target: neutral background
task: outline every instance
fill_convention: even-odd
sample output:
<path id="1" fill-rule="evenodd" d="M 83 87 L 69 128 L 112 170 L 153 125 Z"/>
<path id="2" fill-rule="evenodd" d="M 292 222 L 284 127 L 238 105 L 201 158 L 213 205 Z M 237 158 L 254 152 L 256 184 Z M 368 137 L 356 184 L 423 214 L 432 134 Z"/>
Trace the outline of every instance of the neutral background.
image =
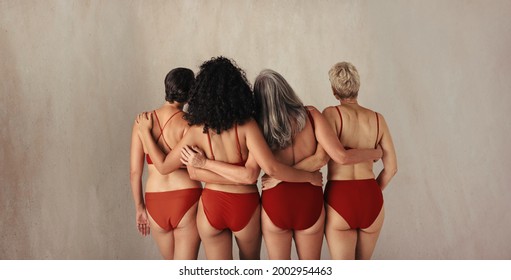
<path id="1" fill-rule="evenodd" d="M 361 77 L 360 103 L 383 114 L 390 126 L 399 158 L 399 172 L 385 192 L 386 221 L 374 255 L 374 259 L 511 259 L 511 222 L 509 218 L 511 195 L 511 115 L 511 1 L 396 1 L 124 1 L 58 1 L 0 0 L 0 259 L 160 259 L 152 238 L 141 238 L 135 228 L 134 208 L 129 185 L 129 153 L 131 126 L 136 113 L 160 106 L 164 97 L 163 78 L 171 68 L 182 66 L 197 70 L 202 61 L 220 55 L 232 58 L 245 70 L 251 82 L 262 68 L 273 68 L 287 79 L 305 103 L 322 109 L 337 102 L 330 93 L 327 71 L 336 62 L 346 60 L 358 66 Z M 322 258 L 329 259 L 328 250 L 324 245 Z"/>

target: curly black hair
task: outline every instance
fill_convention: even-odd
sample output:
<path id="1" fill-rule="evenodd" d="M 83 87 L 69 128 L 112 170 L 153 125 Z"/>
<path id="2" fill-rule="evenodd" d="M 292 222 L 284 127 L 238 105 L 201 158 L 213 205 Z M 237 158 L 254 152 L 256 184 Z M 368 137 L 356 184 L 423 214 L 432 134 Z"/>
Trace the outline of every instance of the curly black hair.
<path id="1" fill-rule="evenodd" d="M 196 82 L 191 91 L 191 97 L 188 103 L 188 113 L 184 118 L 188 121 L 189 125 L 204 125 L 205 134 L 209 129 L 214 129 L 216 133 L 220 133 L 231 128 L 236 124 L 242 124 L 254 116 L 255 109 L 253 96 L 251 88 L 243 70 L 239 68 L 233 60 L 220 56 L 207 61 L 202 64 L 196 78 Z"/>
<path id="2" fill-rule="evenodd" d="M 195 82 L 194 72 L 187 68 L 175 68 L 169 72 L 166 76 L 164 81 L 166 94 L 164 99 L 169 102 L 175 102 L 184 103 L 188 101 L 190 96 L 190 89 L 194 86 Z"/>

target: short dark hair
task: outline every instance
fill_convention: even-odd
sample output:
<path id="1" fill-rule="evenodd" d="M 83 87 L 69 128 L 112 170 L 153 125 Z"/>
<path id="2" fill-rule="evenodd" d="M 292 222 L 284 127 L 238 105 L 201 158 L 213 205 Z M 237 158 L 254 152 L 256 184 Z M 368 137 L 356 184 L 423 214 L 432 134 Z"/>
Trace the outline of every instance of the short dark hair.
<path id="1" fill-rule="evenodd" d="M 221 56 L 208 60 L 202 64 L 196 78 L 196 82 L 191 91 L 191 97 L 188 103 L 188 114 L 184 116 L 190 125 L 204 125 L 204 133 L 213 128 L 218 134 L 231 128 L 236 124 L 241 124 L 254 117 L 254 101 L 251 88 L 243 70 L 239 68 L 233 60 Z"/>
<path id="2" fill-rule="evenodd" d="M 188 101 L 190 96 L 190 91 L 193 86 L 195 82 L 194 72 L 187 68 L 175 68 L 169 72 L 166 76 L 164 81 L 166 94 L 164 99 L 169 102 L 174 102 L 184 103 Z"/>

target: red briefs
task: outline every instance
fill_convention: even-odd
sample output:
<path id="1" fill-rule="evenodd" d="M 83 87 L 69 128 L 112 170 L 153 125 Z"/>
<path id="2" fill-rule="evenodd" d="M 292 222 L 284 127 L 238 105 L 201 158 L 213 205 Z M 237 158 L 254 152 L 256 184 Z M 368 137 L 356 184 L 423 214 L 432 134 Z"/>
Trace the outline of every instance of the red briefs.
<path id="1" fill-rule="evenodd" d="M 202 193 L 202 198 L 203 207 L 206 217 L 211 225 L 218 230 L 228 229 L 234 232 L 240 231 L 248 224 L 260 202 L 259 192 L 249 193 L 232 193 L 214 190 L 205 188 Z"/>
<path id="2" fill-rule="evenodd" d="M 268 215 L 273 224 L 282 229 L 302 230 L 309 228 L 315 224 L 319 218 L 324 207 L 323 200 L 323 192 L 321 187 L 308 183 L 282 182 L 275 187 L 262 192 L 262 204 L 265 211 Z"/>
<path id="3" fill-rule="evenodd" d="M 325 190 L 325 202 L 329 205 L 341 216 L 345 219 L 352 229 L 367 228 L 372 225 L 379 214 L 383 206 L 383 197 L 381 189 L 375 179 L 366 179 L 362 180 L 334 180 L 328 181 Z"/>
<path id="4" fill-rule="evenodd" d="M 146 208 L 148 213 L 161 228 L 167 231 L 175 229 L 178 225 L 182 218 L 186 213 L 200 198 L 202 190 L 201 188 L 190 188 L 186 189 L 160 192 L 146 192 L 145 197 Z"/>

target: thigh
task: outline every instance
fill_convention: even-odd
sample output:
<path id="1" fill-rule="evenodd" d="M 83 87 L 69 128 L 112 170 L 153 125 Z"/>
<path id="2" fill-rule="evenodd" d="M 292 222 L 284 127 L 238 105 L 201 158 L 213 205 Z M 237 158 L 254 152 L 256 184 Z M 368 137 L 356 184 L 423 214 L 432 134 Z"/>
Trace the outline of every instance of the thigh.
<path id="1" fill-rule="evenodd" d="M 327 204 L 326 207 L 326 215 L 325 234 L 330 253 L 332 259 L 355 259 L 355 252 L 357 241 L 357 229 L 351 229 L 349 225 L 344 218 L 337 213 L 334 209 Z"/>
<path id="2" fill-rule="evenodd" d="M 240 259 L 244 260 L 247 259 L 257 260 L 260 259 L 261 241 L 262 238 L 261 233 L 261 206 L 258 206 L 251 218 L 248 224 L 242 230 L 232 233 L 235 235 L 237 244 L 239 248 Z"/>
<path id="3" fill-rule="evenodd" d="M 301 260 L 319 260 L 321 256 L 321 250 L 323 239 L 325 220 L 325 212 L 324 208 L 323 208 L 320 216 L 314 225 L 307 229 L 303 230 L 298 230 L 294 232 L 294 237 L 296 245 L 298 255 Z"/>
<path id="4" fill-rule="evenodd" d="M 371 259 L 373 253 L 383 225 L 384 217 L 384 209 L 383 206 L 378 216 L 371 226 L 367 228 L 360 230 L 358 234 L 358 239 L 356 249 L 356 258 L 366 260 Z"/>
<path id="5" fill-rule="evenodd" d="M 280 228 L 273 224 L 263 207 L 261 217 L 262 230 L 268 254 L 269 259 L 274 260 L 287 260 L 291 259 L 291 248 L 293 233 L 291 230 L 285 230 Z"/>
<path id="6" fill-rule="evenodd" d="M 154 220 L 148 212 L 148 217 L 150 224 L 151 234 L 156 243 L 162 257 L 167 260 L 171 260 L 174 259 L 174 248 L 175 242 L 173 234 L 173 231 L 167 231 L 161 228 Z"/>
<path id="7" fill-rule="evenodd" d="M 232 259 L 232 233 L 228 230 L 219 230 L 213 227 L 209 222 L 204 212 L 202 202 L 202 198 L 199 202 L 197 213 L 197 226 L 198 232 L 203 243 L 207 259 L 215 259 L 219 260 L 224 259 Z"/>
<path id="8" fill-rule="evenodd" d="M 200 242 L 200 238 L 198 232 L 196 219 L 198 202 L 192 206 L 182 218 L 177 227 L 174 231 L 175 246 L 174 253 L 174 259 L 178 259 L 188 260 L 197 259 Z"/>

